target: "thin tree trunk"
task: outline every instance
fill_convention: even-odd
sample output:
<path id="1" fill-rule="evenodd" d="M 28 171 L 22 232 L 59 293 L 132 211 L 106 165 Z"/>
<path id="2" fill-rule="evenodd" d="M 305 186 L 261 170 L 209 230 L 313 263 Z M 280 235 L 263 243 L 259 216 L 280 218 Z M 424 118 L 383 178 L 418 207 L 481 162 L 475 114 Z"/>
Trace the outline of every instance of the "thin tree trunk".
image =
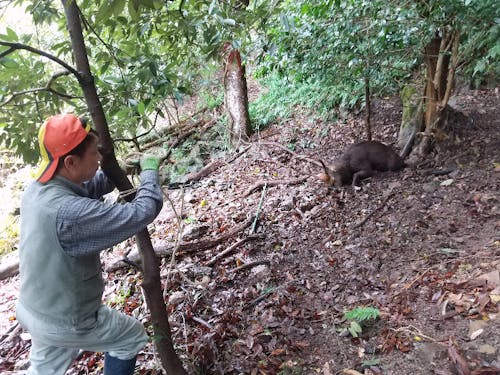
<path id="1" fill-rule="evenodd" d="M 228 131 L 232 145 L 237 146 L 243 141 L 248 141 L 251 131 L 251 126 L 248 108 L 248 104 L 247 85 L 245 73 L 245 67 L 242 65 L 240 52 L 236 49 L 232 49 L 228 54 L 226 63 L 224 79 L 225 95 L 225 105 L 229 116 L 228 120 Z"/>
<path id="2" fill-rule="evenodd" d="M 81 86 L 94 124 L 99 133 L 102 147 L 103 161 L 107 174 L 113 181 L 120 191 L 128 190 L 133 187 L 127 177 L 120 168 L 115 156 L 113 145 L 104 111 L 97 92 L 91 72 L 84 42 L 79 11 L 75 0 L 62 0 L 64 8 L 74 56 Z M 183 375 L 187 374 L 182 366 L 182 363 L 176 354 L 172 342 L 166 307 L 163 296 L 160 278 L 160 269 L 147 228 L 136 235 L 136 239 L 142 259 L 143 271 L 143 281 L 142 286 L 144 290 L 147 304 L 149 308 L 155 336 L 154 340 L 162 364 L 168 375 Z"/>
<path id="3" fill-rule="evenodd" d="M 450 58 L 450 53 L 458 53 L 458 36 L 452 31 L 443 31 L 443 35 L 430 41 L 425 50 L 426 76 L 425 103 L 425 112 L 424 116 L 425 130 L 419 148 L 421 156 L 429 153 L 432 148 L 433 136 L 438 128 L 442 127 L 445 122 L 447 113 L 447 103 L 450 96 L 454 78 L 454 63 Z"/>
<path id="4" fill-rule="evenodd" d="M 370 141 L 372 140 L 371 123 L 371 110 L 370 89 L 369 75 L 368 71 L 367 71 L 364 78 L 365 82 L 365 124 L 367 136 L 367 140 Z"/>

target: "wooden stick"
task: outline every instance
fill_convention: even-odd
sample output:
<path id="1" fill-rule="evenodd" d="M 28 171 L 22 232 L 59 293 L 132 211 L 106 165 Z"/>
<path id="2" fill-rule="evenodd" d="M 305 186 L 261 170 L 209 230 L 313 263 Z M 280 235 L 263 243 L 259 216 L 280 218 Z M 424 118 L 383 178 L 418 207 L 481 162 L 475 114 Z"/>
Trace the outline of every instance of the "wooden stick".
<path id="1" fill-rule="evenodd" d="M 251 235 L 241 239 L 224 250 L 216 255 L 212 258 L 205 264 L 208 266 L 213 266 L 217 261 L 226 256 L 232 252 L 237 248 L 246 242 L 259 238 L 263 237 L 259 235 Z"/>
<path id="2" fill-rule="evenodd" d="M 265 264 L 270 265 L 270 260 L 266 259 L 262 259 L 264 260 L 257 260 L 252 262 L 246 263 L 233 269 L 228 271 L 229 272 L 235 272 L 249 268 L 251 268 L 258 265 Z"/>
<path id="3" fill-rule="evenodd" d="M 355 229 L 359 228 L 365 224 L 373 215 L 385 206 L 385 205 L 394 193 L 392 190 L 386 197 L 382 203 L 381 205 L 380 205 L 371 212 L 359 223 L 353 226 L 353 229 Z"/>
<path id="4" fill-rule="evenodd" d="M 267 291 L 262 294 L 246 304 L 243 308 L 244 309 L 253 306 L 257 304 L 269 296 L 277 291 L 286 287 L 290 284 L 296 281 L 294 279 L 276 287 L 274 287 Z"/>
<path id="5" fill-rule="evenodd" d="M 251 231 L 250 232 L 251 234 L 255 233 L 255 232 L 257 225 L 259 216 L 262 206 L 264 198 L 266 193 L 267 187 L 267 183 L 266 183 L 263 188 L 261 196 L 255 217 L 251 227 Z"/>
<path id="6" fill-rule="evenodd" d="M 247 191 L 244 195 L 244 197 L 246 197 L 253 193 L 254 191 L 259 189 L 267 185 L 268 187 L 282 185 L 293 185 L 301 183 L 307 180 L 308 176 L 293 179 L 277 180 L 259 181 L 252 186 Z"/>

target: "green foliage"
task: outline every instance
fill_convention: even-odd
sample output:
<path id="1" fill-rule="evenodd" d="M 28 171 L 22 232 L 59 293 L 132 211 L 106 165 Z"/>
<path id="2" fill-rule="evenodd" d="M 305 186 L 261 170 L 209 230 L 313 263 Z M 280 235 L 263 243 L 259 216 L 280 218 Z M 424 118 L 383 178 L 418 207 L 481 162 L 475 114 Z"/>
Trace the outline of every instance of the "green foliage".
<path id="1" fill-rule="evenodd" d="M 252 48 L 250 29 L 263 27 L 268 14 L 275 9 L 273 1 L 256 1 L 249 7 L 241 7 L 237 1 L 224 2 L 187 0 L 180 3 L 155 0 L 82 0 L 78 2 L 84 22 L 84 36 L 91 68 L 113 138 L 132 138 L 152 126 L 151 114 L 161 109 L 164 99 L 169 98 L 181 101 L 184 96 L 200 89 L 201 78 L 212 60 L 220 64 L 223 57 L 223 47 L 228 43 L 240 49 L 244 57 Z M 49 91 L 46 86 L 60 66 L 33 53 L 19 50 L 8 54 L 0 60 L 0 107 L 3 103 L 0 119 L 0 142 L 23 155 L 25 161 L 33 162 L 37 159 L 36 130 L 47 117 L 60 111 L 70 111 L 85 115 L 87 111 L 76 77 L 68 76 L 54 80 Z M 71 65 L 72 57 L 70 42 L 65 26 L 65 18 L 58 1 L 31 2 L 19 0 L 15 3 L 26 5 L 26 13 L 30 14 L 37 29 L 30 35 L 17 35 L 15 30 L 6 30 L 0 37 L 0 42 L 15 41 L 47 52 Z M 216 93 L 207 99 L 208 105 L 217 106 L 221 101 L 221 94 Z M 10 49 L 0 44 L 0 54 Z M 37 31 L 43 31 L 44 38 L 38 39 Z M 70 97 L 63 99 L 56 91 Z M 34 86 L 41 89 L 33 91 Z"/>
<path id="2" fill-rule="evenodd" d="M 376 366 L 380 364 L 380 359 L 376 358 L 372 358 L 370 359 L 366 359 L 362 361 L 362 366 L 366 368 L 367 367 Z"/>
<path id="3" fill-rule="evenodd" d="M 441 0 L 430 2 L 408 2 L 373 0 L 354 1 L 348 0 L 310 2 L 306 0 L 294 1 L 286 1 L 281 4 L 279 15 L 271 20 L 265 37 L 261 39 L 261 47 L 266 53 L 260 57 L 258 75 L 265 76 L 278 73 L 284 82 L 306 83 L 311 88 L 321 87 L 313 103 L 321 103 L 329 108 L 338 107 L 351 108 L 363 103 L 364 89 L 364 78 L 369 77 L 371 93 L 378 96 L 398 92 L 402 84 L 420 68 L 423 48 L 429 40 L 446 28 L 461 29 L 463 42 L 460 65 L 465 73 L 479 80 L 486 76 L 497 82 L 499 77 L 498 50 L 499 38 L 498 32 L 499 8 L 494 0 L 477 1 Z"/>
<path id="4" fill-rule="evenodd" d="M 345 319 L 349 321 L 349 325 L 346 330 L 351 334 L 352 337 L 358 337 L 362 332 L 362 324 L 367 321 L 374 320 L 378 318 L 380 314 L 379 310 L 373 307 L 362 307 L 358 306 L 358 307 L 344 313 Z"/>
<path id="5" fill-rule="evenodd" d="M 369 76 L 372 93 L 378 95 L 399 92 L 401 86 L 420 69 L 423 46 L 445 28 L 461 30 L 459 71 L 475 83 L 496 83 L 500 74 L 498 59 L 500 53 L 499 8 L 494 0 L 438 0 L 430 2 L 408 2 L 373 0 L 299 1 L 257 0 L 245 8 L 236 0 L 220 2 L 210 0 L 173 2 L 154 0 L 79 0 L 78 4 L 84 19 L 84 36 L 95 82 L 107 116 L 113 138 L 131 138 L 152 127 L 152 114 L 161 110 L 166 97 L 181 101 L 185 95 L 202 92 L 207 105 L 212 108 L 222 104 L 221 85 L 215 91 L 203 90 L 221 77 L 214 73 L 212 63 L 221 64 L 226 46 L 239 48 L 245 61 L 250 62 L 256 57 L 256 74 L 270 89 L 249 109 L 256 130 L 270 123 L 289 116 L 295 106 L 312 109 L 325 117 L 334 117 L 344 110 L 364 104 L 364 78 Z M 71 65 L 73 60 L 64 17 L 59 1 L 32 2 L 17 0 L 15 4 L 24 4 L 35 28 L 31 34 L 24 34 L 12 27 L 0 30 L 0 143 L 22 155 L 26 161 L 35 162 L 37 155 L 36 130 L 49 115 L 63 111 L 86 114 L 87 110 L 77 79 L 71 75 L 53 76 L 62 69 L 57 63 L 23 49 L 9 53 L 8 43 L 16 42 L 43 50 Z"/>
<path id="6" fill-rule="evenodd" d="M 315 101 L 330 109 L 337 106 L 350 108 L 360 102 L 364 94 L 364 76 L 370 76 L 372 90 L 390 92 L 398 89 L 395 83 L 409 76 L 411 67 L 416 63 L 415 59 L 402 58 L 398 52 L 411 44 L 413 36 L 412 32 L 400 26 L 408 18 L 412 16 L 412 9 L 397 13 L 383 1 L 354 1 L 319 2 L 312 4 L 306 1 L 292 2 L 282 5 L 280 17 L 269 30 L 265 44 L 270 53 L 262 63 L 261 75 L 276 70 L 280 75 L 296 82 L 305 83 L 311 87 L 322 87 Z"/>
<path id="7" fill-rule="evenodd" d="M 289 361 L 284 362 L 280 367 L 280 372 L 279 370 L 278 375 L 301 375 L 305 373 L 305 370 L 301 364 L 297 361 L 287 360 Z"/>
<path id="8" fill-rule="evenodd" d="M 461 52 L 463 64 L 462 71 L 466 78 L 476 86 L 478 86 L 484 83 L 495 85 L 499 83 L 500 77 L 500 8 L 498 7 L 492 12 L 489 6 L 490 1 L 482 2 L 474 2 L 474 6 L 476 13 L 476 22 L 466 29 L 467 33 L 463 36 L 463 40 Z"/>
<path id="9" fill-rule="evenodd" d="M 362 322 L 367 320 L 379 318 L 380 312 L 377 308 L 371 307 L 357 307 L 344 313 L 344 317 L 348 320 L 354 320 L 352 321 Z"/>
<path id="10" fill-rule="evenodd" d="M 340 104 L 344 106 L 352 106 L 358 101 L 359 97 L 348 94 L 348 88 L 349 84 L 345 81 L 345 86 L 340 85 L 332 88 L 312 79 L 304 81 L 293 80 L 286 77 L 281 76 L 276 72 L 273 73 L 261 79 L 261 85 L 266 87 L 266 92 L 258 97 L 258 99 L 250 104 L 249 108 L 252 124 L 255 130 L 259 130 L 271 123 L 290 117 L 296 107 L 312 110 L 318 116 L 330 120 L 338 117 L 339 113 L 337 106 Z"/>

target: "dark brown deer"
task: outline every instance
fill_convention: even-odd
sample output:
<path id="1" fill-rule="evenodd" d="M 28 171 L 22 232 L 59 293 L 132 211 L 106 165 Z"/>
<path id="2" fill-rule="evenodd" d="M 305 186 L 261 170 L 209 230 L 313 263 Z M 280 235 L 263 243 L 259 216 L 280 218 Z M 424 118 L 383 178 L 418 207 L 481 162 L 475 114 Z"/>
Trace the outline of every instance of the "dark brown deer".
<path id="1" fill-rule="evenodd" d="M 358 185 L 361 180 L 371 176 L 378 171 L 397 171 L 403 169 L 406 165 L 403 156 L 398 155 L 391 147 L 377 141 L 364 141 L 350 146 L 341 156 L 331 164 L 327 166 L 323 161 L 320 161 L 324 169 L 324 174 L 320 174 L 318 178 L 330 185 L 334 185 L 338 187 L 352 182 L 353 187 Z"/>

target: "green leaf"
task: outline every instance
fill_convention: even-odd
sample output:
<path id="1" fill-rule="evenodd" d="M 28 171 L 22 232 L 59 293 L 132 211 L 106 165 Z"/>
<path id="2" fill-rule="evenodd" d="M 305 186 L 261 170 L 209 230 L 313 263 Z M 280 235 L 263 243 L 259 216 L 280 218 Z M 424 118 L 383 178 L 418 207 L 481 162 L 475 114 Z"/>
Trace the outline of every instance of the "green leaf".
<path id="1" fill-rule="evenodd" d="M 142 101 L 140 102 L 139 102 L 137 106 L 137 110 L 141 116 L 145 114 L 145 105 Z"/>
<path id="2" fill-rule="evenodd" d="M 371 358 L 373 359 L 369 359 L 363 360 L 362 365 L 363 367 L 367 367 L 376 366 L 380 364 L 380 359 L 376 358 Z"/>
<path id="3" fill-rule="evenodd" d="M 16 69 L 18 67 L 18 63 L 15 60 L 8 57 L 4 57 L 0 59 L 0 64 L 4 66 L 6 68 L 12 69 Z"/>
<path id="4" fill-rule="evenodd" d="M 376 319 L 380 315 L 380 311 L 378 309 L 371 307 L 357 307 L 353 309 L 344 313 L 345 318 L 349 320 L 360 322 L 371 319 Z"/>
<path id="5" fill-rule="evenodd" d="M 109 0 L 103 2 L 100 8 L 98 9 L 95 22 L 98 23 L 105 22 L 108 18 L 119 16 L 123 12 L 125 5 L 125 0 Z"/>
<path id="6" fill-rule="evenodd" d="M 6 34 L 0 34 L 0 39 L 10 42 L 18 42 L 19 40 L 19 38 L 15 32 L 15 31 L 8 27 L 6 29 Z"/>
<path id="7" fill-rule="evenodd" d="M 360 324 L 355 321 L 351 321 L 350 325 L 348 329 L 351 335 L 352 336 L 356 338 L 357 338 L 362 331 L 362 326 L 361 328 Z"/>

